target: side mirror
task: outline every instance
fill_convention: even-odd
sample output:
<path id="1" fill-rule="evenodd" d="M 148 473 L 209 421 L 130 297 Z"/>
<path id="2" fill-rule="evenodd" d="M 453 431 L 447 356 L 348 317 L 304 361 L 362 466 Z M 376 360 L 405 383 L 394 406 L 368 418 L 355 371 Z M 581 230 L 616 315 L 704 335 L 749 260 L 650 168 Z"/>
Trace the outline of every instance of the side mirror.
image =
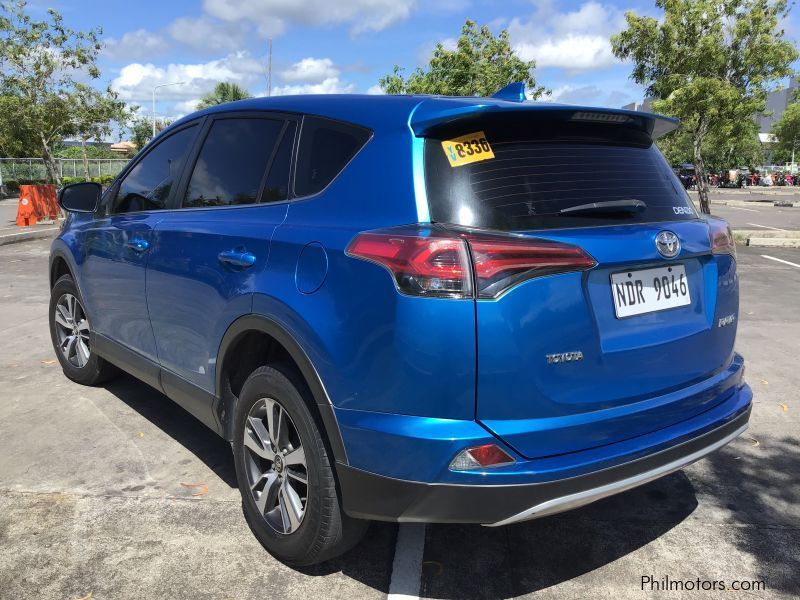
<path id="1" fill-rule="evenodd" d="M 64 187 L 60 192 L 58 201 L 61 207 L 66 211 L 78 213 L 92 213 L 97 209 L 102 193 L 102 185 L 92 182 L 85 182 L 68 185 Z"/>

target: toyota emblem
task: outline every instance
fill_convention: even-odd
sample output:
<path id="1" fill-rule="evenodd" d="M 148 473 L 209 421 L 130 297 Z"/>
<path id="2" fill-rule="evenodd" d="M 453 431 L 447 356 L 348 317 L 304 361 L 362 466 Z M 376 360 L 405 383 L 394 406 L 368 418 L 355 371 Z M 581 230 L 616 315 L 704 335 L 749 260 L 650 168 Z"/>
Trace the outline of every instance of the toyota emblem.
<path id="1" fill-rule="evenodd" d="M 665 230 L 659 233 L 656 237 L 656 246 L 659 253 L 666 258 L 673 258 L 679 254 L 681 248 L 680 241 L 677 235 L 671 231 Z"/>

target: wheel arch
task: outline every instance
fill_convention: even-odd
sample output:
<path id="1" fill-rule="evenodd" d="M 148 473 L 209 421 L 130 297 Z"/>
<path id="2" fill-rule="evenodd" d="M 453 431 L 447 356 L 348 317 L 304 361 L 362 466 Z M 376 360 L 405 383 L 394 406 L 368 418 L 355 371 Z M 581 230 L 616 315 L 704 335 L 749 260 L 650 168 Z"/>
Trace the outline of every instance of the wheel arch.
<path id="1" fill-rule="evenodd" d="M 71 260 L 70 253 L 59 247 L 54 247 L 51 251 L 49 263 L 49 282 L 51 290 L 59 278 L 66 274 L 70 274 L 77 287 L 78 283 L 76 278 L 74 262 Z"/>
<path id="2" fill-rule="evenodd" d="M 233 438 L 233 430 L 238 392 L 247 375 L 266 362 L 292 362 L 305 382 L 314 401 L 314 406 L 309 407 L 321 426 L 324 435 L 336 462 L 348 464 L 344 445 L 330 398 L 316 369 L 305 351 L 292 334 L 274 320 L 261 315 L 252 314 L 240 317 L 229 326 L 223 337 L 218 354 L 215 381 L 215 396 L 217 400 L 215 411 L 221 425 L 224 438 L 230 442 Z M 261 354 L 247 353 L 252 344 L 257 344 Z M 243 353 L 245 361 L 233 362 Z"/>

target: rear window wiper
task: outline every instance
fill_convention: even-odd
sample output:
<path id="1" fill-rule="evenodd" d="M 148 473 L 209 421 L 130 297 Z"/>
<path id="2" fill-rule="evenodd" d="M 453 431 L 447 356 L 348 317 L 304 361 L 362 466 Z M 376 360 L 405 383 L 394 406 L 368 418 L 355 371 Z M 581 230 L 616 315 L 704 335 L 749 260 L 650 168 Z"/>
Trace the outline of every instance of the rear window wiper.
<path id="1" fill-rule="evenodd" d="M 621 200 L 612 200 L 583 204 L 565 208 L 559 211 L 563 215 L 580 214 L 617 214 L 621 213 L 628 214 L 634 214 L 643 212 L 647 207 L 646 203 L 637 199 L 625 199 Z"/>

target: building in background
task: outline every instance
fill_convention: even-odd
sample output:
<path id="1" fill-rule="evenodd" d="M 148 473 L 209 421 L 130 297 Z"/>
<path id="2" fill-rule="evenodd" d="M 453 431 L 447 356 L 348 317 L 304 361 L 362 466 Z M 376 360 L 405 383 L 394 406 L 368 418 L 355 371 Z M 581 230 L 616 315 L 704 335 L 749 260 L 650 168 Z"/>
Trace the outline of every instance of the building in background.
<path id="1" fill-rule="evenodd" d="M 652 106 L 652 102 L 657 98 L 654 97 L 646 97 L 643 102 L 633 102 L 625 105 L 620 108 L 634 111 L 653 112 Z"/>
<path id="2" fill-rule="evenodd" d="M 768 96 L 766 110 L 768 114 L 757 118 L 760 134 L 770 134 L 773 126 L 780 118 L 790 103 L 793 102 L 800 86 L 800 79 L 796 78 L 792 78 L 788 87 L 771 92 Z"/>
<path id="3" fill-rule="evenodd" d="M 133 156 L 136 152 L 137 149 L 135 144 L 131 141 L 121 141 L 110 145 L 110 150 L 114 152 L 118 153 L 123 156 Z"/>

